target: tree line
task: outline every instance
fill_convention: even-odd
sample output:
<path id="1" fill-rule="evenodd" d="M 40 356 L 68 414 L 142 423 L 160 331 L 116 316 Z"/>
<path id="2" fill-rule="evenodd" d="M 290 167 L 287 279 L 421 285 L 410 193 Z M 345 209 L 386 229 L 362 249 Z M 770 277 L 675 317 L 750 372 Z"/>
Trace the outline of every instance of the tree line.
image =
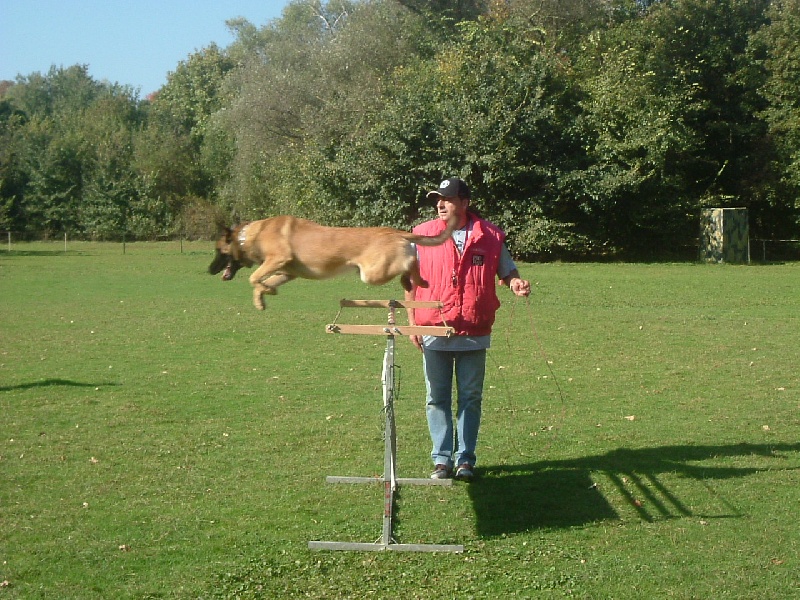
<path id="1" fill-rule="evenodd" d="M 29 238 L 62 234 L 93 239 L 151 239 L 167 235 L 211 236 L 215 224 L 288 213 L 333 225 L 388 225 L 405 228 L 434 214 L 423 194 L 446 176 L 459 175 L 473 187 L 474 207 L 507 230 L 513 254 L 528 259 L 638 255 L 662 256 L 696 244 L 700 211 L 709 207 L 748 207 L 752 236 L 768 239 L 800 237 L 800 0 L 292 0 L 279 18 L 259 28 L 242 18 L 227 22 L 236 39 L 225 49 L 211 44 L 178 64 L 161 89 L 144 99 L 130 86 L 94 81 L 85 65 L 55 67 L 0 86 L 0 227 Z"/>

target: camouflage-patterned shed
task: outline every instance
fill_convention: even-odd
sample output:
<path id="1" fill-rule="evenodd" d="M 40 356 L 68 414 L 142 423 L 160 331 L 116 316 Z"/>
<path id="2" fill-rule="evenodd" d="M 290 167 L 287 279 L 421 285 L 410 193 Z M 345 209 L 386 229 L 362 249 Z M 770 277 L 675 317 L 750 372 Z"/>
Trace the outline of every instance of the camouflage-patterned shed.
<path id="1" fill-rule="evenodd" d="M 746 208 L 715 208 L 703 210 L 701 217 L 700 258 L 706 262 L 748 263 L 750 259 L 749 248 L 749 235 L 748 212 Z"/>

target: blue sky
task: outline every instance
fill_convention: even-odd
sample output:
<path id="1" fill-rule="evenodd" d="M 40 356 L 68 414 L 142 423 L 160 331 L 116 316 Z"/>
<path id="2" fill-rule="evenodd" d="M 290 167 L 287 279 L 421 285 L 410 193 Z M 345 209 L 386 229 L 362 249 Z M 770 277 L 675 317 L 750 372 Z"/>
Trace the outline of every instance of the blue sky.
<path id="1" fill-rule="evenodd" d="M 234 41 L 224 22 L 230 18 L 244 17 L 257 26 L 262 26 L 279 17 L 288 0 L 0 0 L 0 80 L 14 80 L 18 74 L 26 76 L 36 72 L 46 73 L 52 65 L 68 67 L 77 64 L 89 64 L 89 73 L 96 80 L 129 85 L 139 89 L 141 98 L 160 88 L 166 81 L 167 74 L 191 54 L 214 42 L 222 48 Z"/>

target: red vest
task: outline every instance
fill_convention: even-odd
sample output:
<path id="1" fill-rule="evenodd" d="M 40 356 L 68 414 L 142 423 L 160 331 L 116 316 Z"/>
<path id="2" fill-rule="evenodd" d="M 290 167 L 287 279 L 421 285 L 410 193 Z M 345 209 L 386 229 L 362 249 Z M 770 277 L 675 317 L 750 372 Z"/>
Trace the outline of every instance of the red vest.
<path id="1" fill-rule="evenodd" d="M 496 293 L 496 280 L 500 256 L 505 237 L 502 230 L 485 220 L 470 215 L 472 229 L 467 239 L 463 253 L 459 254 L 452 237 L 442 245 L 431 247 L 417 246 L 422 278 L 429 283 L 429 288 L 416 288 L 415 300 L 436 300 L 444 302 L 444 309 L 415 309 L 415 320 L 417 325 L 448 325 L 454 327 L 457 335 L 481 336 L 490 334 L 500 303 Z M 414 233 L 429 236 L 435 235 L 445 229 L 445 221 L 436 219 L 421 224 L 413 229 Z"/>

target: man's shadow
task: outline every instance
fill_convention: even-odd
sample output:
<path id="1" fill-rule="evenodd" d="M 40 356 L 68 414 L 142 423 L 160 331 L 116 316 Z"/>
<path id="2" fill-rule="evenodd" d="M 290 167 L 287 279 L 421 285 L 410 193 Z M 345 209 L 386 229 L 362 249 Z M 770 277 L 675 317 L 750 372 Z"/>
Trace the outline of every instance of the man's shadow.
<path id="1" fill-rule="evenodd" d="M 719 514 L 696 514 L 663 481 L 662 475 L 666 473 L 696 480 L 707 487 L 710 481 L 741 477 L 772 468 L 768 467 L 732 467 L 716 465 L 714 459 L 755 456 L 766 459 L 782 457 L 786 453 L 800 453 L 800 444 L 739 444 L 716 446 L 669 446 L 631 450 L 622 448 L 600 455 L 561 461 L 545 461 L 521 465 L 487 466 L 481 469 L 479 478 L 467 488 L 475 509 L 479 536 L 490 537 L 527 531 L 540 528 L 566 528 L 606 520 L 614 520 L 621 517 L 606 497 L 609 485 L 646 521 L 697 516 L 705 518 L 729 518 L 742 516 L 731 502 L 718 496 L 709 488 L 716 505 L 724 507 Z"/>

